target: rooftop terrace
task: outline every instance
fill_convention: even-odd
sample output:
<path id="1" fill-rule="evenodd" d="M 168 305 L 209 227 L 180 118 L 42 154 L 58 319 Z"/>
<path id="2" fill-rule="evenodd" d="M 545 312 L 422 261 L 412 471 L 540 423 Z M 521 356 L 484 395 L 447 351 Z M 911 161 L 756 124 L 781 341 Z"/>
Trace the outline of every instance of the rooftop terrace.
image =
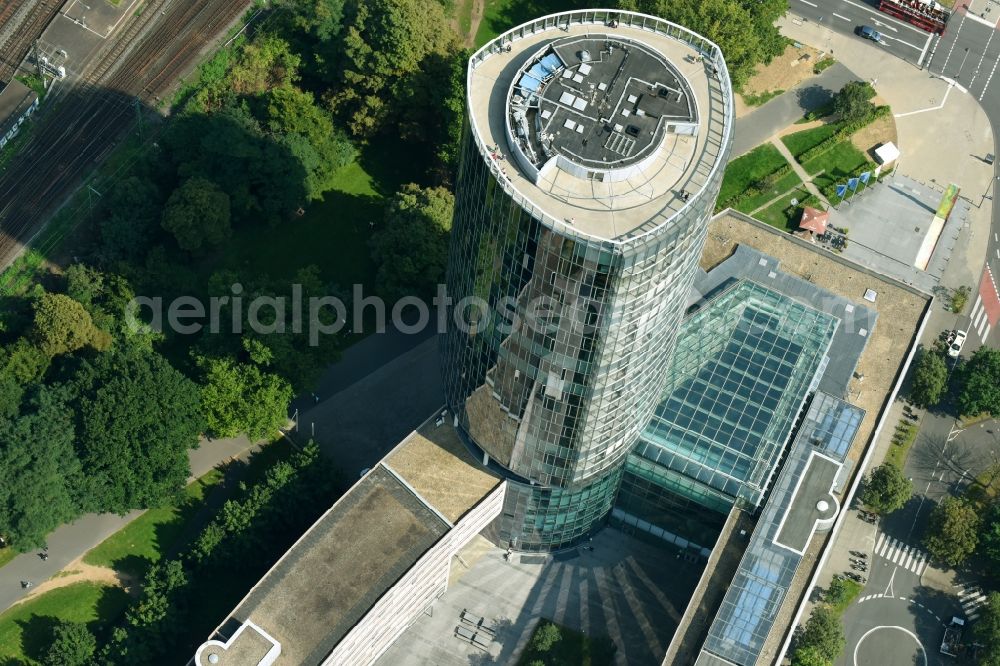
<path id="1" fill-rule="evenodd" d="M 468 77 L 470 121 L 481 154 L 518 202 L 552 227 L 605 240 L 623 241 L 654 230 L 679 212 L 722 165 L 719 157 L 731 137 L 733 113 L 732 94 L 724 60 L 715 45 L 680 26 L 639 14 L 600 10 L 581 10 L 541 18 L 498 37 L 472 56 Z"/>

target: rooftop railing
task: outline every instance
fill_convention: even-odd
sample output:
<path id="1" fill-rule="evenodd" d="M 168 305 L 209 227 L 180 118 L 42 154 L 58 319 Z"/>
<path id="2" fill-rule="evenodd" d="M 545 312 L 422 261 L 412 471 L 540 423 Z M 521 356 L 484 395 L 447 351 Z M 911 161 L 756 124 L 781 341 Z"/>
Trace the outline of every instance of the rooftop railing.
<path id="1" fill-rule="evenodd" d="M 488 58 L 507 52 L 507 47 L 522 39 L 554 29 L 566 30 L 575 25 L 598 25 L 614 29 L 624 27 L 647 31 L 687 44 L 699 53 L 711 71 L 708 87 L 713 88 L 712 80 L 716 81 L 722 100 L 721 119 L 711 104 L 705 116 L 707 123 L 705 153 L 712 147 L 717 158 L 731 144 L 734 121 L 734 108 L 731 82 L 725 60 L 720 48 L 712 41 L 682 26 L 660 18 L 635 12 L 603 9 L 584 9 L 546 15 L 508 30 L 484 45 L 470 57 L 467 79 L 467 94 L 472 95 L 472 77 L 477 67 Z M 702 189 L 693 194 L 679 209 L 652 225 L 643 225 L 635 232 L 613 239 L 586 233 L 563 220 L 555 218 L 517 189 L 503 173 L 496 162 L 487 158 L 490 152 L 474 115 L 468 114 L 472 134 L 482 157 L 496 180 L 511 198 L 534 217 L 563 234 L 618 247 L 642 244 L 671 221 L 686 215 L 697 214 L 694 206 L 700 203 Z M 691 174 L 691 181 L 702 188 L 711 182 L 717 171 L 725 167 L 721 159 L 716 159 L 708 173 L 698 168 Z"/>

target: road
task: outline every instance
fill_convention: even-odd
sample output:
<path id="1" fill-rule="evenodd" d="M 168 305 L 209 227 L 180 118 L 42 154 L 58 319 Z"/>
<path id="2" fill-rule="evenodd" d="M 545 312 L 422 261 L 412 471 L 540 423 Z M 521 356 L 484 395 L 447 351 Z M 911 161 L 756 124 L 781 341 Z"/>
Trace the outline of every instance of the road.
<path id="1" fill-rule="evenodd" d="M 995 137 L 1000 131 L 1000 81 L 994 76 L 1000 68 L 1000 36 L 997 25 L 1000 20 L 1000 3 L 996 0 L 971 0 L 965 3 L 956 3 L 957 8 L 942 36 L 933 35 L 878 11 L 875 0 L 821 0 L 790 0 L 790 13 L 808 21 L 815 21 L 841 34 L 854 35 L 856 27 L 868 24 L 883 33 L 885 43 L 879 45 L 856 36 L 858 47 L 884 50 L 917 67 L 925 68 L 932 73 L 954 81 L 959 90 L 976 98 L 987 115 Z M 991 313 L 968 309 L 968 318 L 959 318 L 956 325 L 970 331 L 975 330 L 980 335 L 970 335 L 967 352 L 971 353 L 982 343 L 998 347 L 997 329 L 1000 322 L 1000 306 Z M 1000 275 L 1000 206 L 993 206 L 987 261 L 980 280 L 993 282 L 992 276 Z M 982 192 L 962 192 L 973 205 L 980 205 L 995 194 L 997 173 L 995 169 L 990 185 Z M 990 283 L 994 295 L 997 289 Z M 973 299 L 981 295 L 974 291 Z"/>

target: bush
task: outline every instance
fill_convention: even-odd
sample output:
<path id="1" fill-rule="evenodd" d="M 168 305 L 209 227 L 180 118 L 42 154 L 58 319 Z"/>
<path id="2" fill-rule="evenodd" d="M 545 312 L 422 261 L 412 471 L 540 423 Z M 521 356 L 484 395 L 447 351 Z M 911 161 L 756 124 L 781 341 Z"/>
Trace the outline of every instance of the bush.
<path id="1" fill-rule="evenodd" d="M 959 314 L 963 311 L 971 291 L 971 287 L 963 285 L 952 291 L 950 296 L 951 300 L 950 307 L 953 313 Z"/>
<path id="2" fill-rule="evenodd" d="M 816 62 L 813 69 L 814 73 L 818 75 L 831 66 L 836 62 L 833 57 L 827 56 Z"/>
<path id="3" fill-rule="evenodd" d="M 730 208 L 735 208 L 744 201 L 757 196 L 771 189 L 779 180 L 792 171 L 792 166 L 785 164 L 764 177 L 751 183 L 749 187 L 720 204 L 719 209 Z"/>
<path id="4" fill-rule="evenodd" d="M 842 141 L 850 138 L 853 134 L 880 118 L 887 116 L 892 111 L 888 105 L 874 106 L 869 113 L 862 117 L 843 123 L 834 134 L 797 157 L 800 164 L 804 164 L 810 160 L 826 152 Z"/>

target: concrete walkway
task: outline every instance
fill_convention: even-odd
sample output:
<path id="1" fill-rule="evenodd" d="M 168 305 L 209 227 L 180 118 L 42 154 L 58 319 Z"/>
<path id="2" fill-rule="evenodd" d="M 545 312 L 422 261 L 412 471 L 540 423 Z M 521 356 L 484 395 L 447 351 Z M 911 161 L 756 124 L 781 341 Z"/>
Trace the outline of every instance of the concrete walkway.
<path id="1" fill-rule="evenodd" d="M 793 170 L 803 182 L 804 186 L 812 195 L 816 197 L 828 208 L 832 205 L 829 202 L 816 186 L 812 183 L 811 177 L 797 161 L 782 141 L 778 138 L 774 136 L 769 142 L 778 150 L 791 166 Z"/>
<path id="2" fill-rule="evenodd" d="M 858 78 L 853 72 L 839 62 L 825 70 L 819 75 L 806 80 L 746 115 L 736 120 L 732 157 L 738 157 L 770 139 L 774 135 L 799 119 L 808 111 L 815 109 L 827 103 L 844 84 Z"/>

